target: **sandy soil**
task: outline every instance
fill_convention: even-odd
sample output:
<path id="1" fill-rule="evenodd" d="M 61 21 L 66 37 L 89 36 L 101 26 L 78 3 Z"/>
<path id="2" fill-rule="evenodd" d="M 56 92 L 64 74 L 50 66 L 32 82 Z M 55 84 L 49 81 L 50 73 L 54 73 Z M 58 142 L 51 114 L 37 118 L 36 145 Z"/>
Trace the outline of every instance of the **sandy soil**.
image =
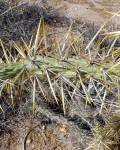
<path id="1" fill-rule="evenodd" d="M 61 14 L 67 16 L 65 17 L 76 19 L 80 21 L 86 22 L 93 23 L 97 25 L 102 25 L 110 15 L 109 13 L 105 12 L 105 10 L 108 11 L 112 12 L 110 13 L 114 13 L 120 10 L 120 5 L 119 0 L 109 1 L 111 0 L 47 0 L 43 1 L 35 0 L 34 3 L 41 6 L 41 7 L 43 6 L 44 8 L 49 7 L 51 7 Z M 111 21 L 113 24 L 120 25 L 120 21 L 119 17 L 117 17 Z M 32 0 L 30 3 L 33 4 Z"/>
<path id="2" fill-rule="evenodd" d="M 69 26 L 72 21 L 75 22 L 74 34 L 75 38 L 76 41 L 87 42 L 91 39 L 100 27 L 107 21 L 106 25 L 104 29 L 112 31 L 112 30 L 116 30 L 120 29 L 120 21 L 119 16 L 116 16 L 112 18 L 110 17 L 115 13 L 117 13 L 120 9 L 120 5 L 119 0 L 93 0 L 33 0 L 29 0 L 29 1 L 28 5 L 31 6 L 35 5 L 43 9 L 46 13 L 47 15 L 52 14 L 51 20 L 52 18 L 51 26 L 48 25 L 47 28 L 49 32 L 50 33 L 58 36 L 61 41 L 63 36 L 67 31 Z M 23 3 L 27 1 L 23 0 L 19 3 Z M 85 33 L 85 34 L 82 33 L 86 32 Z"/>

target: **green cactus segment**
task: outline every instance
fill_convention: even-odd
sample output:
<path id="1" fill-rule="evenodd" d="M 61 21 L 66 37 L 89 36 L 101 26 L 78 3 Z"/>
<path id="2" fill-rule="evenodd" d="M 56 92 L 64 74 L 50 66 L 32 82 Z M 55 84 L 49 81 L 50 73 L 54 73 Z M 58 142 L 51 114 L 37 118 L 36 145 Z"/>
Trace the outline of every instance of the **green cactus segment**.
<path id="1" fill-rule="evenodd" d="M 9 64 L 1 64 L 0 67 L 0 79 L 15 78 L 13 77 L 17 76 L 24 67 L 30 72 L 34 74 L 35 73 L 40 76 L 46 76 L 45 70 L 47 69 L 52 76 L 59 76 L 61 75 L 68 78 L 75 77 L 76 77 L 79 72 L 83 78 L 86 78 L 91 76 L 98 79 L 102 79 L 103 78 L 103 74 L 107 74 L 108 75 L 112 78 L 112 77 L 119 76 L 120 70 L 120 65 L 118 65 L 112 68 L 112 66 L 111 65 L 107 63 L 101 64 L 96 64 L 98 63 L 92 64 L 88 63 L 83 59 L 78 59 L 70 58 L 66 60 L 58 60 L 54 58 L 46 57 L 36 56 L 36 58 L 32 60 L 28 59 L 24 59 L 23 62 L 17 62 Z M 110 70 L 108 69 L 111 68 Z"/>
<path id="2" fill-rule="evenodd" d="M 109 67 L 110 68 L 113 66 L 108 63 L 100 64 L 92 64 L 88 63 L 83 59 L 78 59 L 70 58 L 66 60 L 59 60 L 52 58 L 46 57 L 48 58 L 44 58 L 40 56 L 37 56 L 35 60 L 31 63 L 29 60 L 25 60 L 24 63 L 27 69 L 35 72 L 35 73 L 40 75 L 43 76 L 45 75 L 45 69 L 49 70 L 52 75 L 52 73 L 59 76 L 60 75 L 64 76 L 68 78 L 75 77 L 77 76 L 78 72 L 82 74 L 84 78 L 87 78 L 88 76 L 92 76 L 99 79 L 102 79 L 103 75 L 103 70 L 105 70 L 106 72 L 106 74 L 108 74 L 112 77 L 113 77 L 117 76 L 119 71 L 120 71 L 120 65 L 115 68 L 114 68 L 109 71 Z M 106 71 L 108 70 L 108 72 Z"/>
<path id="3" fill-rule="evenodd" d="M 16 63 L 6 64 L 0 64 L 0 79 L 4 79 L 2 80 L 6 79 L 13 78 L 22 70 L 24 65 L 20 62 L 14 62 Z"/>

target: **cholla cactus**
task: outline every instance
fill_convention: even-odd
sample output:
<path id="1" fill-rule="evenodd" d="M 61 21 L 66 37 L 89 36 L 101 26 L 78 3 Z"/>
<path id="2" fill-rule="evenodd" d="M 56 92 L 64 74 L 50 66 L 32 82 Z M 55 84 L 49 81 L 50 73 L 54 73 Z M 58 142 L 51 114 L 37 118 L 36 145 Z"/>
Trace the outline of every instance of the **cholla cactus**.
<path id="1" fill-rule="evenodd" d="M 68 46 L 65 50 L 66 44 L 65 42 L 62 47 L 60 44 L 58 47 L 58 52 L 57 56 L 53 51 L 51 55 L 47 50 L 46 32 L 43 19 L 41 19 L 38 28 L 35 40 L 34 42 L 30 41 L 30 44 L 25 43 L 24 39 L 23 41 L 23 46 L 20 46 L 13 42 L 14 47 L 17 52 L 16 56 L 12 56 L 8 50 L 6 51 L 1 40 L 1 45 L 3 49 L 5 62 L 3 59 L 0 65 L 0 73 L 1 87 L 2 85 L 1 91 L 1 93 L 3 88 L 4 90 L 5 84 L 8 84 L 8 79 L 11 86 L 15 84 L 16 84 L 18 79 L 20 79 L 21 79 L 21 83 L 24 81 L 32 78 L 33 90 L 33 112 L 34 110 L 36 84 L 38 84 L 43 95 L 46 91 L 42 90 L 42 86 L 40 82 L 39 81 L 40 78 L 44 78 L 47 79 L 50 86 L 50 88 L 55 99 L 57 104 L 59 103 L 58 99 L 55 92 L 52 82 L 54 79 L 54 83 L 59 79 L 61 80 L 61 84 L 59 88 L 60 90 L 62 102 L 64 112 L 65 114 L 65 97 L 63 83 L 65 83 L 70 86 L 73 87 L 74 91 L 71 95 L 72 98 L 73 96 L 75 91 L 76 91 L 80 92 L 78 88 L 77 89 L 77 84 L 81 85 L 83 89 L 85 96 L 82 97 L 87 100 L 85 101 L 91 103 L 92 99 L 88 91 L 89 91 L 84 84 L 83 80 L 92 80 L 92 86 L 94 86 L 93 78 L 94 79 L 100 81 L 98 82 L 102 81 L 104 86 L 107 84 L 111 83 L 115 85 L 117 80 L 120 76 L 120 63 L 118 60 L 120 54 L 119 51 L 114 49 L 105 56 L 104 57 L 100 56 L 100 55 L 97 50 L 95 52 L 91 51 L 91 53 L 89 50 L 89 54 L 81 52 L 83 53 L 79 59 L 76 55 L 76 57 L 69 58 L 68 53 L 70 48 L 73 43 L 71 42 L 69 48 Z M 77 82 L 76 84 L 73 84 L 70 79 L 73 78 L 78 81 Z M 21 78 L 21 76 L 25 71 L 26 75 L 22 79 Z M 66 36 L 65 41 L 69 34 L 70 33 L 71 27 L 70 27 L 69 31 Z M 48 55 L 42 55 L 42 52 L 44 52 Z M 44 44 L 44 48 L 40 45 Z M 89 48 L 88 46 L 87 49 Z"/>

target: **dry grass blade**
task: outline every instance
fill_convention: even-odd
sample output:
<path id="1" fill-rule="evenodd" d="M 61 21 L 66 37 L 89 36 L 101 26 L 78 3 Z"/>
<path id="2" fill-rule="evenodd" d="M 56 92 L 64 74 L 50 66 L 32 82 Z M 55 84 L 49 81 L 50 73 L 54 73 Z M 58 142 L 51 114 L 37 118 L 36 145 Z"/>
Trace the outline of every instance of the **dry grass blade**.
<path id="1" fill-rule="evenodd" d="M 6 61 L 7 64 L 10 64 L 10 60 L 9 62 L 8 56 L 5 49 L 1 39 L 0 40 L 0 41 L 4 54 Z"/>
<path id="2" fill-rule="evenodd" d="M 58 51 L 57 51 L 59 54 L 61 61 L 63 57 L 61 49 L 60 44 L 58 37 L 57 36 L 55 41 L 57 45 Z"/>
<path id="3" fill-rule="evenodd" d="M 102 110 L 105 105 L 104 106 L 104 101 L 101 97 L 100 94 L 97 89 L 95 85 L 93 80 L 91 80 L 92 83 L 96 92 L 97 92 L 97 94 L 101 102 L 101 105 L 99 113 L 100 115 L 102 112 Z"/>
<path id="4" fill-rule="evenodd" d="M 2 96 L 2 92 L 7 83 L 6 81 L 3 81 L 1 85 L 0 86 L 0 98 Z"/>
<path id="5" fill-rule="evenodd" d="M 108 57 L 114 46 L 116 42 L 119 37 L 118 35 L 113 42 L 109 50 L 108 51 L 106 56 Z"/>
<path id="6" fill-rule="evenodd" d="M 45 49 L 47 49 L 47 36 L 46 38 L 47 33 L 44 22 L 44 19 L 42 17 L 43 26 L 42 24 L 43 30 L 43 36 L 45 45 Z"/>
<path id="7" fill-rule="evenodd" d="M 97 32 L 92 39 L 88 44 L 85 50 L 89 49 L 91 45 L 94 41 L 103 28 L 105 26 L 106 22 L 105 22 Z"/>
<path id="8" fill-rule="evenodd" d="M 15 48 L 18 52 L 23 58 L 26 58 L 26 55 L 22 49 L 14 42 L 13 43 Z"/>
<path id="9" fill-rule="evenodd" d="M 68 38 L 71 32 L 72 28 L 72 22 L 67 33 L 65 36 L 64 40 L 66 41 Z M 65 42 L 62 47 L 62 50 L 60 51 L 64 52 L 65 50 L 66 42 Z"/>
<path id="10" fill-rule="evenodd" d="M 90 104 L 92 101 L 92 100 L 89 93 L 86 88 L 84 84 L 80 75 L 79 73 L 79 77 L 80 83 L 85 94 L 86 98 L 86 104 Z"/>
<path id="11" fill-rule="evenodd" d="M 59 104 L 58 101 L 58 100 L 55 93 L 50 79 L 47 69 L 45 70 L 47 77 L 48 81 L 52 92 L 57 104 Z"/>
<path id="12" fill-rule="evenodd" d="M 13 86 L 10 87 L 10 92 L 11 102 L 14 107 L 14 101 L 13 90 Z"/>
<path id="13" fill-rule="evenodd" d="M 107 72 L 112 72 L 115 73 L 116 72 L 117 75 L 120 76 L 120 70 L 119 67 L 120 67 L 120 61 L 114 65 L 112 66 L 107 70 Z M 116 70 L 116 71 L 115 70 Z M 115 72 L 114 71 L 115 71 Z"/>
<path id="14" fill-rule="evenodd" d="M 45 88 L 44 90 L 42 84 L 37 76 L 38 75 L 35 75 L 37 83 L 38 83 L 39 88 L 42 93 L 43 96 L 46 100 Z"/>
<path id="15" fill-rule="evenodd" d="M 117 32 L 109 32 L 102 34 L 104 35 L 108 35 L 115 36 L 119 36 L 120 35 L 120 31 L 115 31 Z"/>
<path id="16" fill-rule="evenodd" d="M 15 84 L 18 79 L 20 79 L 20 77 L 24 71 L 24 67 L 17 75 L 16 77 L 15 75 L 15 78 L 12 82 L 12 84 Z"/>
<path id="17" fill-rule="evenodd" d="M 63 86 L 63 81 L 61 79 L 61 91 L 62 103 L 64 115 L 66 114 L 65 103 L 65 99 Z"/>
<path id="18" fill-rule="evenodd" d="M 43 18 L 41 18 L 39 23 L 36 36 L 34 46 L 34 56 L 35 56 L 38 48 L 39 38 L 41 28 L 39 27 L 41 27 L 42 19 Z"/>
<path id="19" fill-rule="evenodd" d="M 32 102 L 33 100 L 32 105 L 32 111 L 34 115 L 35 113 L 35 105 L 36 101 L 35 103 L 36 95 L 36 79 L 34 77 L 32 81 L 32 79 L 30 79 L 33 85 L 33 89 L 32 94 L 33 95 Z"/>
<path id="20" fill-rule="evenodd" d="M 112 11 L 102 10 L 105 12 L 109 14 L 114 15 L 120 17 L 120 15 L 118 13 L 110 12 Z"/>
<path id="21" fill-rule="evenodd" d="M 22 42 L 23 42 L 27 52 L 27 54 L 29 57 L 32 56 L 32 52 L 30 48 L 22 38 Z"/>
<path id="22" fill-rule="evenodd" d="M 0 104 L 0 109 L 3 113 L 4 111 L 1 105 Z"/>

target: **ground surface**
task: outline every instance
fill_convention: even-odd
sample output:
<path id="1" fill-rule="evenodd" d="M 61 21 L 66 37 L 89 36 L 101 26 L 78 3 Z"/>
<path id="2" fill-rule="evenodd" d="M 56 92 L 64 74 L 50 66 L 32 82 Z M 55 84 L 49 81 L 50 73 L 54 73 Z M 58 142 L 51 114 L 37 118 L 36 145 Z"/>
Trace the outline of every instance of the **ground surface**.
<path id="1" fill-rule="evenodd" d="M 96 110 L 96 106 L 86 105 L 80 98 L 76 96 L 76 104 L 71 103 L 71 107 L 67 114 L 64 116 L 62 111 L 58 108 L 53 107 L 47 104 L 47 105 L 38 98 L 38 104 L 35 117 L 31 115 L 31 102 L 28 106 L 29 96 L 24 103 L 20 103 L 20 107 L 18 112 L 16 113 L 15 109 L 8 103 L 6 99 L 2 103 L 6 109 L 6 114 L 1 113 L 0 128 L 0 150 L 75 150 L 84 150 L 91 137 L 91 126 L 98 122 L 104 126 L 105 113 L 103 116 L 99 116 L 98 111 L 99 113 L 98 107 Z M 104 11 L 105 10 L 110 11 L 114 13 L 120 9 L 120 4 L 119 0 L 115 0 L 110 2 L 110 0 L 30 0 L 27 4 L 25 0 L 6 0 L 4 1 L 0 0 L 0 37 L 8 47 L 12 39 L 18 42 L 21 36 L 28 41 L 33 33 L 35 33 L 40 17 L 43 16 L 45 20 L 48 31 L 49 36 L 53 37 L 57 34 L 61 41 L 63 36 L 68 29 L 70 25 L 71 21 L 73 21 L 73 31 L 76 40 L 83 42 L 89 42 L 96 32 L 99 27 L 110 17 L 110 14 Z M 120 19 L 116 17 L 109 21 L 109 23 L 105 25 L 108 30 L 120 28 Z M 116 98 L 113 94 L 110 99 L 115 100 Z M 7 107 L 7 106 L 9 106 L 10 112 Z M 27 111 L 29 113 L 24 113 Z"/>

